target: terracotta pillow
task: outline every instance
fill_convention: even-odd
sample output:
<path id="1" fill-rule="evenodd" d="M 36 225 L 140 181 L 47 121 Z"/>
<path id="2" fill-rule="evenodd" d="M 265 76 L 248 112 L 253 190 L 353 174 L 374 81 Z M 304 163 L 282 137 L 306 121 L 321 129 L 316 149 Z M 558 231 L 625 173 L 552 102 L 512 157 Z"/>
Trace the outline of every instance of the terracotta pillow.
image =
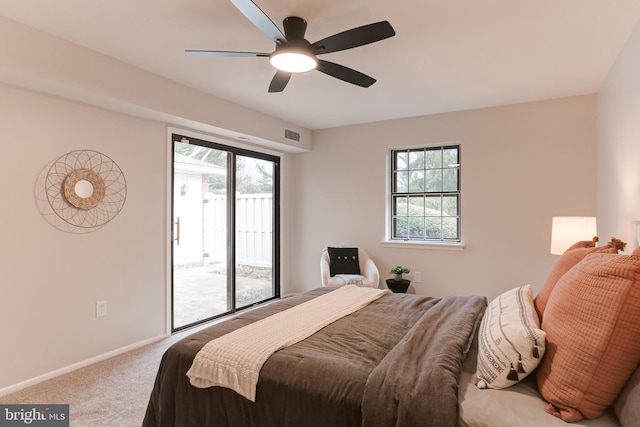
<path id="1" fill-rule="evenodd" d="M 595 247 L 597 242 L 599 241 L 599 237 L 598 236 L 594 236 L 591 240 L 585 241 L 581 241 L 577 242 L 571 246 L 566 250 L 565 249 L 565 253 L 570 250 L 578 248 L 591 248 Z"/>
<path id="2" fill-rule="evenodd" d="M 534 303 L 536 311 L 541 321 L 549 298 L 558 280 L 575 265 L 588 255 L 592 253 L 610 253 L 617 254 L 620 245 L 618 244 L 619 240 L 612 238 L 612 241 L 601 247 L 594 247 L 599 238 L 595 236 L 592 241 L 584 241 L 578 242 L 567 249 L 554 265 L 541 289 L 535 298 Z"/>
<path id="3" fill-rule="evenodd" d="M 556 285 L 547 305 L 541 327 L 546 333 L 546 353 L 536 372 L 537 381 L 540 393 L 549 402 L 546 411 L 568 422 L 578 421 L 584 418 L 592 419 L 601 415 L 606 408 L 612 404 L 640 361 L 640 256 L 631 256 L 596 253 L 586 257 L 563 276 Z"/>

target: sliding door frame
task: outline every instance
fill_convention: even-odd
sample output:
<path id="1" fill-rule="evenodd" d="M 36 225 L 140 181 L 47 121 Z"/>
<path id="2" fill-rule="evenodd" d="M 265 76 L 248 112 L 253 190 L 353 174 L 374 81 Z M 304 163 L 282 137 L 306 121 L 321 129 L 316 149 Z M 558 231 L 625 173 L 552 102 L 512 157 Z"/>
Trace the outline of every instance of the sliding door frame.
<path id="1" fill-rule="evenodd" d="M 244 146 L 231 140 L 203 135 L 181 129 L 168 128 L 168 152 L 167 209 L 168 214 L 167 239 L 167 258 L 166 266 L 167 282 L 166 327 L 168 335 L 235 313 L 280 298 L 281 294 L 280 272 L 281 264 L 281 194 L 281 154 Z M 227 225 L 227 278 L 228 282 L 227 305 L 230 311 L 184 326 L 174 328 L 174 281 L 173 277 L 174 263 L 174 209 L 174 142 L 180 142 L 184 139 L 195 142 L 199 145 L 227 152 L 228 188 Z M 272 297 L 238 308 L 236 304 L 236 193 L 236 156 L 244 156 L 273 162 L 273 199 L 272 238 L 271 246 L 272 254 Z"/>

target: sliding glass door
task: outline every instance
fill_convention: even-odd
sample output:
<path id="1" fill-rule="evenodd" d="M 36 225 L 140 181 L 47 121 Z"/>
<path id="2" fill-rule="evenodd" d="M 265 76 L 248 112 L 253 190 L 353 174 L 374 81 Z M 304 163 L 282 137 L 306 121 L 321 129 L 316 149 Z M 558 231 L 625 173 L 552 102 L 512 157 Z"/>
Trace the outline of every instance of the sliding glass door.
<path id="1" fill-rule="evenodd" d="M 172 330 L 176 331 L 279 296 L 279 158 L 277 157 L 174 134 L 173 139 L 173 194 L 172 198 L 173 218 L 172 267 Z"/>

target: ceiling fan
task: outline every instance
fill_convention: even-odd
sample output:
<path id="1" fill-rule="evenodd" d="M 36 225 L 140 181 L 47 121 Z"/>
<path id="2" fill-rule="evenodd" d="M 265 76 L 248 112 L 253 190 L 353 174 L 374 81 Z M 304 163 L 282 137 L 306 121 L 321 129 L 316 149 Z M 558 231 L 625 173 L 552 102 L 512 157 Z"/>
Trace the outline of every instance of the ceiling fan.
<path id="1" fill-rule="evenodd" d="M 395 31 L 387 20 L 351 29 L 311 43 L 304 39 L 307 24 L 304 19 L 293 16 L 285 18 L 283 22 L 284 34 L 258 6 L 250 0 L 231 0 L 235 7 L 259 29 L 276 43 L 275 51 L 269 53 L 198 50 L 185 50 L 187 54 L 199 56 L 240 57 L 268 57 L 271 64 L 278 70 L 269 85 L 269 92 L 282 92 L 288 83 L 293 73 L 309 71 L 314 69 L 349 83 L 363 87 L 368 87 L 375 83 L 376 79 L 350 68 L 329 61 L 318 59 L 317 55 L 325 54 L 350 49 L 382 40 L 394 36 Z"/>

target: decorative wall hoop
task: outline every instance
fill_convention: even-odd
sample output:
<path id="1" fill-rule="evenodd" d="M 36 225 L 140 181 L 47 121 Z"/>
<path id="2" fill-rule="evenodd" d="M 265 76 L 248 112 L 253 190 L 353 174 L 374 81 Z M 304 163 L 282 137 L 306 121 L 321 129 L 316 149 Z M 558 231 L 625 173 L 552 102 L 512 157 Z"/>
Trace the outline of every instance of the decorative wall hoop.
<path id="1" fill-rule="evenodd" d="M 99 152 L 88 150 L 76 150 L 62 156 L 52 162 L 46 174 L 44 189 L 48 205 L 58 218 L 72 228 L 93 229 L 103 226 L 118 215 L 125 203 L 127 190 L 124 174 L 115 162 L 107 156 Z"/>

